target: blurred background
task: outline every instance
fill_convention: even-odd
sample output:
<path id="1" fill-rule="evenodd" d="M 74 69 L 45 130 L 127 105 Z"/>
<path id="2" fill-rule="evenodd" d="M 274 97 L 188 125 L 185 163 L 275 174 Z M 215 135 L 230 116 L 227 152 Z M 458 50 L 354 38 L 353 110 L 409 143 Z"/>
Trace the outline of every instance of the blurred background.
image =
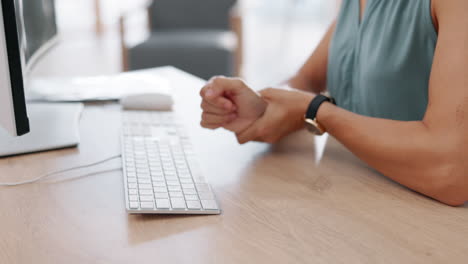
<path id="1" fill-rule="evenodd" d="M 276 84 L 290 77 L 304 62 L 318 43 L 338 11 L 339 0 L 153 0 L 56 0 L 56 10 L 60 35 L 60 41 L 57 47 L 42 60 L 32 73 L 34 77 L 64 77 L 89 76 L 118 73 L 124 71 L 166 65 L 174 65 L 200 77 L 207 78 L 214 74 L 239 75 L 256 89 Z"/>

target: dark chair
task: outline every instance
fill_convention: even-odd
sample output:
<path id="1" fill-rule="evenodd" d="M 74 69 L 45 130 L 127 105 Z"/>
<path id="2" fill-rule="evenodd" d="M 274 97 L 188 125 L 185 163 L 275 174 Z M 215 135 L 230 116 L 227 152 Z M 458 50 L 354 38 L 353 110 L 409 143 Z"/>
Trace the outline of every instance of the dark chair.
<path id="1" fill-rule="evenodd" d="M 230 76 L 239 74 L 241 61 L 240 48 L 240 19 L 234 11 L 236 0 L 154 0 L 148 7 L 149 24 L 151 32 L 150 37 L 143 42 L 131 47 L 125 45 L 124 19 L 121 19 L 124 70 L 135 70 L 160 66 L 171 65 L 205 79 L 215 75 L 225 75 Z"/>

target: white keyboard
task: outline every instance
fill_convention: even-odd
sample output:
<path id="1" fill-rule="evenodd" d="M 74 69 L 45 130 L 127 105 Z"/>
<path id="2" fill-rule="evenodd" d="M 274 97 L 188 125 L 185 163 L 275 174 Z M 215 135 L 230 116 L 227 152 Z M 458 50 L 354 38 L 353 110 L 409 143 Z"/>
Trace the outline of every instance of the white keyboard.
<path id="1" fill-rule="evenodd" d="M 181 126 L 175 123 L 173 112 L 129 111 L 124 111 L 122 122 L 122 140 L 123 170 L 126 208 L 128 213 L 145 214 L 220 214 L 220 209 L 210 186 L 205 180 L 197 163 L 188 135 Z"/>

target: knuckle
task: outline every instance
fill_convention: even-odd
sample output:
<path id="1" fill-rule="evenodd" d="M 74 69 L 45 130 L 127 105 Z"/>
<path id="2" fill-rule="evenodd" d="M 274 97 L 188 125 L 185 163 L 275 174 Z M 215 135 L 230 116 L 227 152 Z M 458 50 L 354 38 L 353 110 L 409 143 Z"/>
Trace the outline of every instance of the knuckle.
<path id="1" fill-rule="evenodd" d="M 213 77 L 212 84 L 214 85 L 218 85 L 220 81 L 220 78 L 219 77 L 215 77 L 214 79 Z"/>
<path id="2" fill-rule="evenodd" d="M 206 121 L 207 120 L 211 117 L 210 116 L 208 113 L 204 112 L 202 114 L 202 120 Z"/>
<path id="3" fill-rule="evenodd" d="M 216 79 L 220 77 L 219 75 L 215 75 L 211 77 L 208 82 L 212 82 Z"/>
<path id="4" fill-rule="evenodd" d="M 221 85 L 225 77 L 221 76 L 215 76 L 214 78 L 213 76 L 212 83 L 215 85 Z"/>
<path id="5" fill-rule="evenodd" d="M 201 105 L 202 110 L 205 111 L 209 110 L 210 108 L 210 107 L 206 102 L 202 102 Z"/>

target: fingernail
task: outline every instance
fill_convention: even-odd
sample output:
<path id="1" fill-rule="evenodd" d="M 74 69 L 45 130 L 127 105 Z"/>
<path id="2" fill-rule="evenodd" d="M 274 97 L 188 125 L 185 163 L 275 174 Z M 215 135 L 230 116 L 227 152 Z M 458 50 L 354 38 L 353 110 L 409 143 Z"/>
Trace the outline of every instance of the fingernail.
<path id="1" fill-rule="evenodd" d="M 208 89 L 205 94 L 207 97 L 211 97 L 214 93 L 213 90 L 209 89 Z"/>
<path id="2" fill-rule="evenodd" d="M 230 110 L 232 107 L 232 103 L 228 102 L 227 101 L 224 105 L 224 106 L 226 110 Z"/>

